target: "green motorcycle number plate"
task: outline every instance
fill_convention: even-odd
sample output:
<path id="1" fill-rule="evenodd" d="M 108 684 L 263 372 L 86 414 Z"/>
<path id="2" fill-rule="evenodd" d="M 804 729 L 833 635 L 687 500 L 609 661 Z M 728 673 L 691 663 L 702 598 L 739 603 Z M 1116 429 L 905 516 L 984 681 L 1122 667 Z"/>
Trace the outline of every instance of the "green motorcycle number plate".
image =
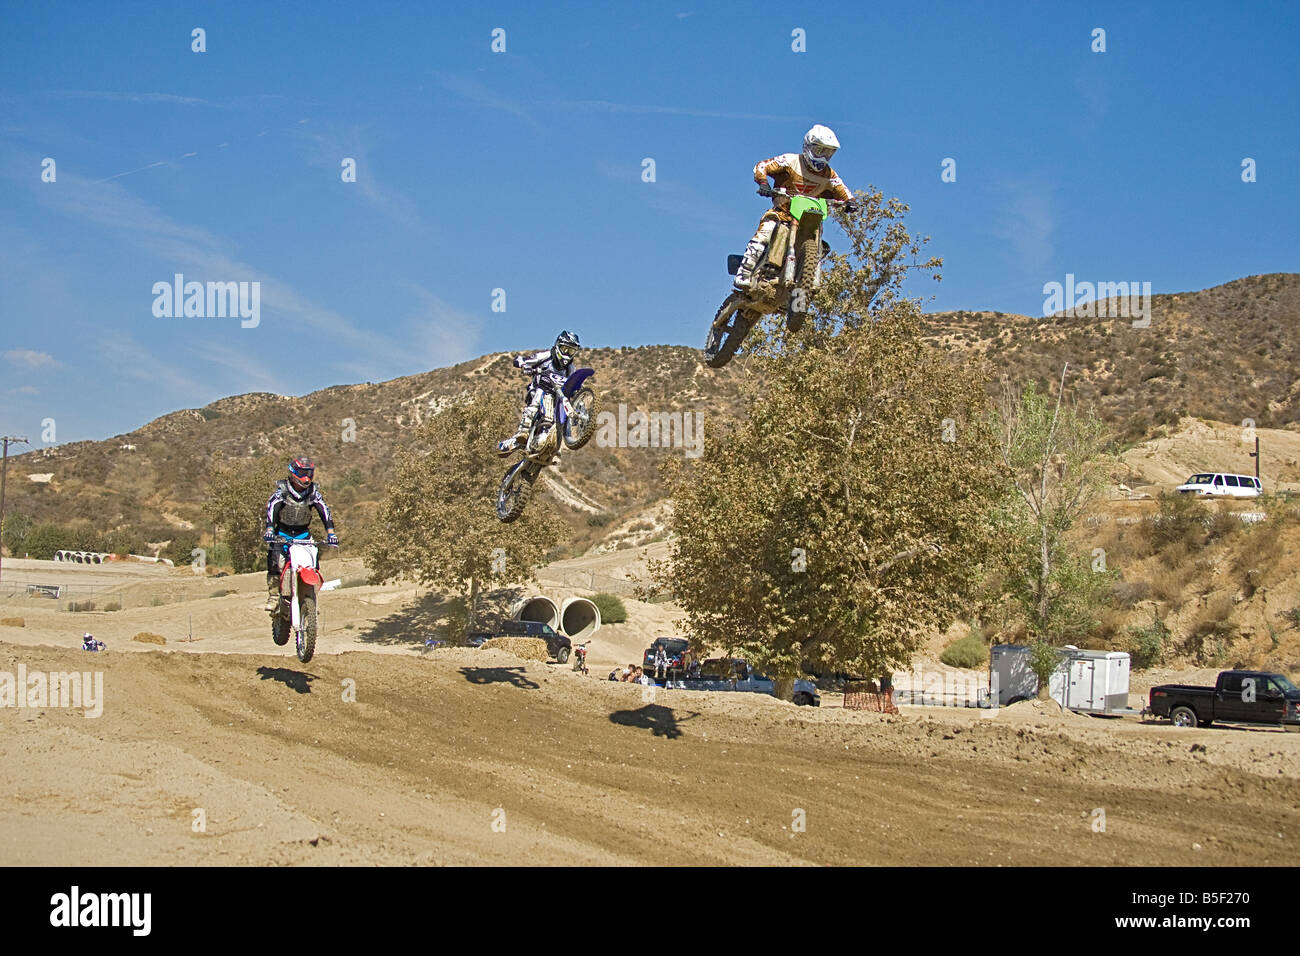
<path id="1" fill-rule="evenodd" d="M 806 211 L 815 211 L 825 219 L 828 212 L 827 202 L 823 199 L 798 196 L 791 199 L 790 204 L 790 213 L 796 220 L 800 220 Z"/>

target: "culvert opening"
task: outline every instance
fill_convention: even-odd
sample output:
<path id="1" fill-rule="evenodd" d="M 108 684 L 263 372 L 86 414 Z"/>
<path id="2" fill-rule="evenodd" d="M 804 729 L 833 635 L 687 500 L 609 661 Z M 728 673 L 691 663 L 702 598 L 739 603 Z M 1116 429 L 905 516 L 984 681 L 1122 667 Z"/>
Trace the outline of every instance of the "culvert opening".
<path id="1" fill-rule="evenodd" d="M 553 601 L 543 596 L 537 596 L 523 600 L 519 605 L 513 616 L 516 620 L 541 622 L 550 625 L 552 629 L 559 630 L 560 620 L 559 610 Z"/>
<path id="2" fill-rule="evenodd" d="M 594 603 L 584 598 L 572 598 L 565 602 L 561 615 L 563 632 L 575 641 L 582 642 L 594 635 L 601 625 L 600 611 Z"/>

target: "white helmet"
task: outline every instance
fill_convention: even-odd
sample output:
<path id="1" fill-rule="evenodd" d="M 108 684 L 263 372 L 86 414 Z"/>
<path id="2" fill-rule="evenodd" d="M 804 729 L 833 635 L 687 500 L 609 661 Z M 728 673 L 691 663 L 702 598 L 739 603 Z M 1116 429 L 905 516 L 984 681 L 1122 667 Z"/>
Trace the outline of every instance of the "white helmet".
<path id="1" fill-rule="evenodd" d="M 815 125 L 804 135 L 802 154 L 805 160 L 817 171 L 821 171 L 827 168 L 830 158 L 840 145 L 833 131 L 824 125 Z"/>

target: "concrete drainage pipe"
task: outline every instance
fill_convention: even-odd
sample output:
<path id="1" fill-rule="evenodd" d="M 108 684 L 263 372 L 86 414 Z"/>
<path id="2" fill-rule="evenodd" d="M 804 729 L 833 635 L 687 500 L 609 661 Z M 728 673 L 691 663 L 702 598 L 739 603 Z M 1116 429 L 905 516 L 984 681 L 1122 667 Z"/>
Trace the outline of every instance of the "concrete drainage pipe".
<path id="1" fill-rule="evenodd" d="M 591 638 L 599 629 L 602 623 L 599 609 L 591 600 L 580 597 L 571 597 L 563 602 L 560 618 L 563 632 L 576 642 L 582 642 Z"/>
<path id="2" fill-rule="evenodd" d="M 560 612 L 554 601 L 539 594 L 519 601 L 512 610 L 511 615 L 514 620 L 541 622 L 549 625 L 554 630 L 560 630 Z"/>

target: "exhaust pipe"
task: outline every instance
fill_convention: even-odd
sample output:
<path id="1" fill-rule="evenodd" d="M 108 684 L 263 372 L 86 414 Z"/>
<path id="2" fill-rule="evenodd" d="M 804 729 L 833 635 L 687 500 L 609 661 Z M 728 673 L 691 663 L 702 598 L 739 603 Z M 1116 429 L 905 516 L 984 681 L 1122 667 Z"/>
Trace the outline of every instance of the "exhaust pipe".
<path id="1" fill-rule="evenodd" d="M 562 631 L 575 641 L 585 641 L 594 635 L 599 629 L 602 623 L 599 609 L 591 600 L 580 597 L 571 597 L 563 602 L 561 613 Z"/>

